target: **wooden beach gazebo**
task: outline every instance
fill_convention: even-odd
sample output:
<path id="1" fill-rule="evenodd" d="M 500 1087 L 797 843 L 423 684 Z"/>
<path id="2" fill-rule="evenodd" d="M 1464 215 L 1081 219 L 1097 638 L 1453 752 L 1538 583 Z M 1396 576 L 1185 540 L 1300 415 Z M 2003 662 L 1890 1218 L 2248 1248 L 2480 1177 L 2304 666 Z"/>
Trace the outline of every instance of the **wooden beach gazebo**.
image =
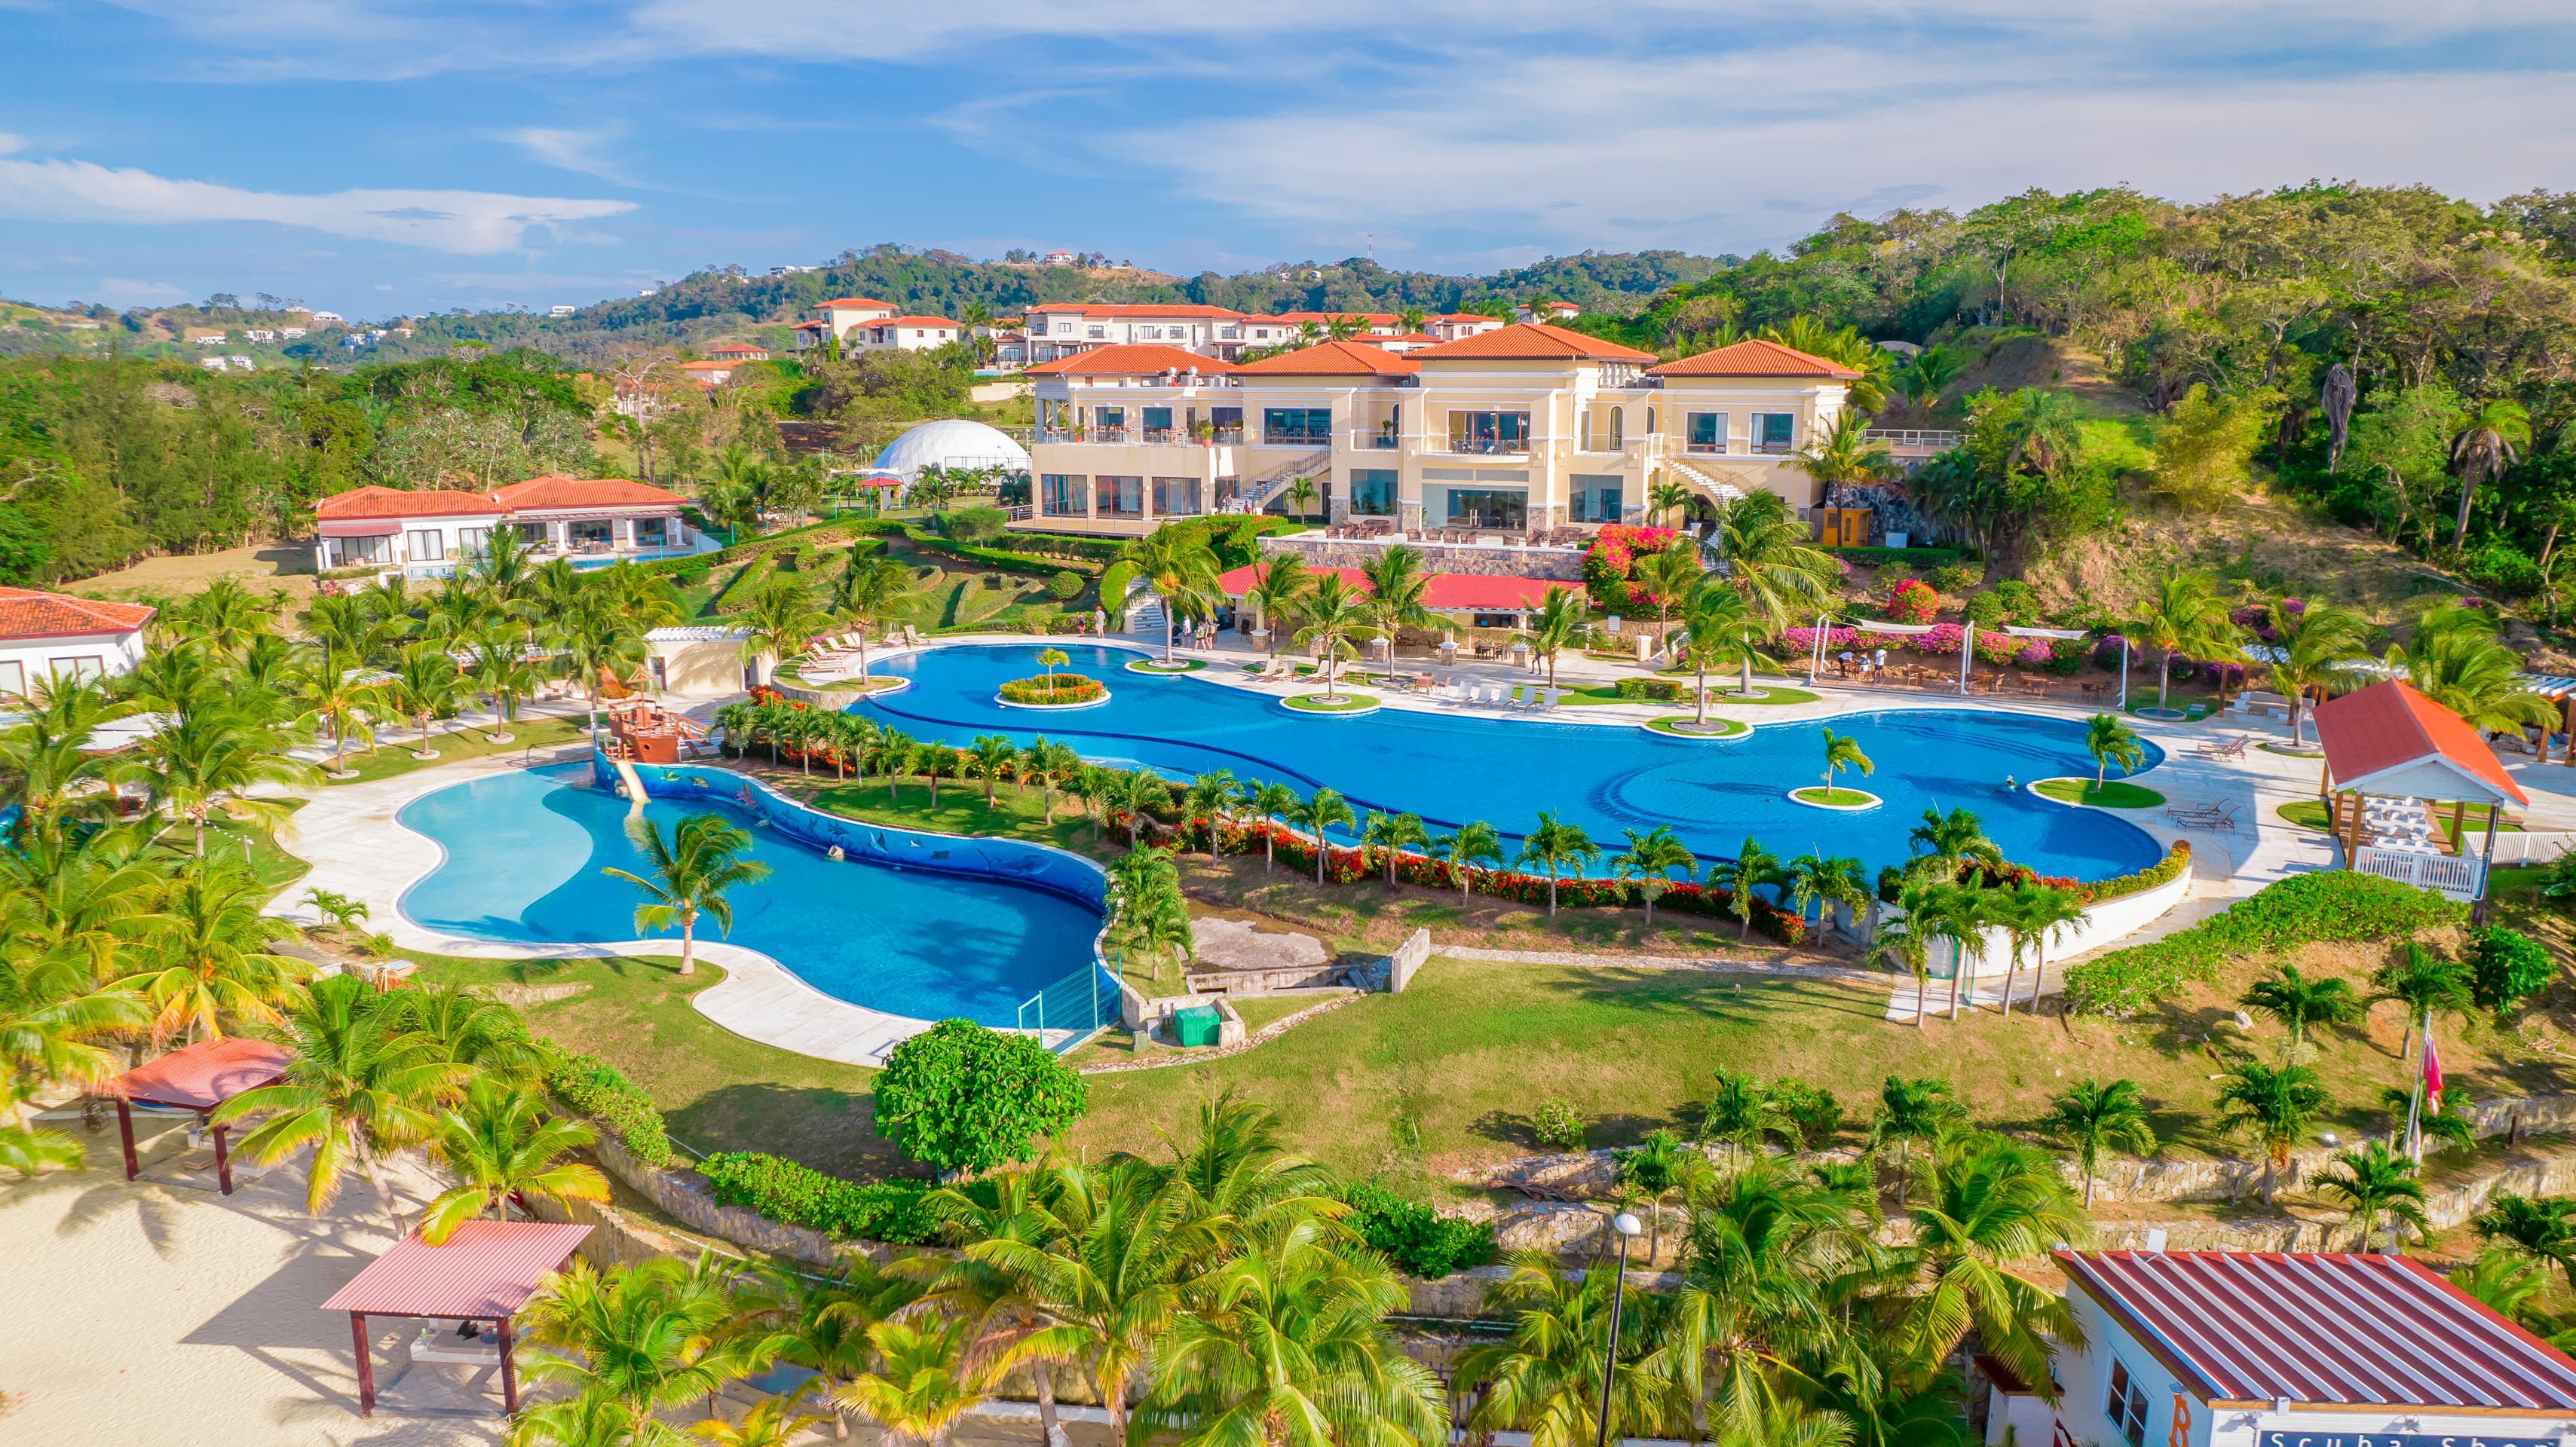
<path id="1" fill-rule="evenodd" d="M 279 1081 L 294 1053 L 275 1043 L 239 1037 L 219 1037 L 169 1052 L 120 1075 L 105 1089 L 115 1098 L 127 1180 L 135 1179 L 140 1170 L 132 1117 L 133 1105 L 192 1110 L 202 1119 L 233 1096 Z M 214 1125 L 211 1133 L 220 1192 L 228 1196 L 233 1190 L 226 1126 Z"/>
<path id="2" fill-rule="evenodd" d="M 416 1231 L 402 1239 L 322 1304 L 321 1310 L 349 1312 L 355 1349 L 361 1417 L 371 1416 L 376 1400 L 368 1317 L 383 1316 L 494 1323 L 497 1338 L 493 1345 L 413 1352 L 413 1360 L 497 1366 L 505 1411 L 514 1414 L 518 1408 L 511 1319 L 548 1277 L 564 1265 L 592 1229 L 588 1224 L 475 1221 L 460 1223 L 444 1243 L 432 1247 Z"/>

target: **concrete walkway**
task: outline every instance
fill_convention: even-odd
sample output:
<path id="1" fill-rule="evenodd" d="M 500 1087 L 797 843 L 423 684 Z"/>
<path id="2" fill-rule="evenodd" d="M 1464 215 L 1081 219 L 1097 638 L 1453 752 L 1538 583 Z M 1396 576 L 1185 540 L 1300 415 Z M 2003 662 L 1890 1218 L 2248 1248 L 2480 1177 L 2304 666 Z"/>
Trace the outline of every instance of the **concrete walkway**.
<path id="1" fill-rule="evenodd" d="M 312 926 L 324 921 L 305 899 L 314 888 L 346 895 L 368 906 L 367 924 L 390 935 L 404 949 L 489 960 L 676 956 L 676 938 L 566 945 L 488 940 L 438 933 L 415 924 L 398 906 L 403 892 L 438 867 L 444 856 L 436 842 L 400 824 L 400 809 L 428 792 L 522 768 L 516 757 L 486 757 L 433 766 L 384 780 L 322 788 L 296 816 L 295 851 L 314 862 L 312 872 L 269 904 L 268 912 Z M 691 997 L 705 1017 L 746 1039 L 826 1060 L 876 1068 L 894 1045 L 934 1023 L 873 1010 L 823 993 L 766 955 L 718 940 L 699 940 L 698 957 L 725 970 L 725 979 Z M 540 763 L 587 759 L 586 744 L 558 750 Z"/>

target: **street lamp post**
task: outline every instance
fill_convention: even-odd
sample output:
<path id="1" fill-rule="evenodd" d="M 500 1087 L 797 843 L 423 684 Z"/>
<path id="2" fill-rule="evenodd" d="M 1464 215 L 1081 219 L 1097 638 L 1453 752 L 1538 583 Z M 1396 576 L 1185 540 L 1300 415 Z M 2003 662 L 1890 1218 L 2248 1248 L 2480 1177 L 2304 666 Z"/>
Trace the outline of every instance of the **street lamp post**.
<path id="1" fill-rule="evenodd" d="M 1619 1237 L 1619 1256 L 1614 1285 L 1614 1292 L 1597 1419 L 1596 1447 L 1606 1447 L 1609 1417 L 1624 1288 L 1624 1272 L 1629 1242 L 1643 1229 L 1633 1214 L 1621 1211 L 1611 1221 Z"/>

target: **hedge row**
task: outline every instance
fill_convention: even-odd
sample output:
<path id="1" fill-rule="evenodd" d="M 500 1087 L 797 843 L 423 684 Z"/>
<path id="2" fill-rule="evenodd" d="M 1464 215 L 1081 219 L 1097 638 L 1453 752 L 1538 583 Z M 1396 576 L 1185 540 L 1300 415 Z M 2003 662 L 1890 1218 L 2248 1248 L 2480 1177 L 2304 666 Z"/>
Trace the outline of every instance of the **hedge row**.
<path id="1" fill-rule="evenodd" d="M 614 1067 L 595 1057 L 586 1054 L 564 1057 L 546 1076 L 547 1087 L 572 1111 L 613 1132 L 630 1155 L 650 1167 L 669 1165 L 672 1153 L 661 1116 L 645 1093 Z"/>
<path id="2" fill-rule="evenodd" d="M 2407 937 L 2433 927 L 2463 923 L 2469 909 L 2441 895 L 2363 873 L 2335 869 L 2282 879 L 2199 925 L 2157 941 L 2112 952 L 2068 970 L 2065 983 L 2068 1012 L 2126 1016 L 2175 995 L 2187 983 L 2212 979 L 2225 961 L 2321 942 L 2374 941 Z"/>
<path id="3" fill-rule="evenodd" d="M 1864 546 L 1829 548 L 1823 550 L 1831 555 L 1864 566 L 1882 566 L 1894 563 L 1915 567 L 1930 567 L 1954 564 L 1960 561 L 1962 554 L 1956 549 L 1922 547 L 1893 548 Z"/>
<path id="4" fill-rule="evenodd" d="M 1065 569 L 1063 562 L 993 547 L 959 542 L 904 520 L 876 519 L 849 523 L 853 532 L 905 536 L 919 549 L 1002 570 L 1049 577 Z"/>
<path id="5" fill-rule="evenodd" d="M 1368 1183 L 1353 1183 L 1342 1188 L 1342 1197 L 1352 1209 L 1345 1219 L 1372 1247 L 1386 1255 L 1401 1271 L 1418 1278 L 1435 1279 L 1491 1263 L 1498 1251 L 1492 1223 L 1440 1215 L 1429 1206 Z"/>
<path id="6" fill-rule="evenodd" d="M 2089 902 L 2095 903 L 2145 892 L 2169 882 L 2189 869 L 2191 861 L 2190 846 L 2188 840 L 2177 840 L 2165 858 L 2143 870 L 2082 887 Z"/>
<path id="7" fill-rule="evenodd" d="M 929 1184 L 901 1180 L 861 1183 L 830 1176 L 801 1164 L 759 1152 L 726 1152 L 708 1156 L 697 1166 L 718 1203 L 748 1209 L 774 1221 L 820 1231 L 836 1239 L 877 1241 L 900 1245 L 924 1244 L 936 1239 L 938 1219 L 928 1200 Z"/>
<path id="8" fill-rule="evenodd" d="M 645 571 L 660 574 L 677 573 L 696 567 L 712 568 L 756 559 L 781 546 L 803 540 L 826 541 L 832 530 L 855 528 L 851 519 L 833 518 L 814 522 L 723 547 L 711 552 L 649 561 L 635 565 Z"/>

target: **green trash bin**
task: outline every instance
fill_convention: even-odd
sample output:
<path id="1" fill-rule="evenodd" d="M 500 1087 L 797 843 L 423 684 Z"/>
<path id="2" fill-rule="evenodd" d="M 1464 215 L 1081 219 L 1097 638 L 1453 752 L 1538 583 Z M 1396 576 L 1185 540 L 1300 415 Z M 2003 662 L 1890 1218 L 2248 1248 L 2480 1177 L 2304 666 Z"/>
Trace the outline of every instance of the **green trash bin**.
<path id="1" fill-rule="evenodd" d="M 1184 1047 L 1215 1046 L 1219 1040 L 1221 1016 L 1214 1006 L 1199 1006 L 1176 1011 L 1173 1017 L 1175 1030 L 1180 1045 Z"/>

